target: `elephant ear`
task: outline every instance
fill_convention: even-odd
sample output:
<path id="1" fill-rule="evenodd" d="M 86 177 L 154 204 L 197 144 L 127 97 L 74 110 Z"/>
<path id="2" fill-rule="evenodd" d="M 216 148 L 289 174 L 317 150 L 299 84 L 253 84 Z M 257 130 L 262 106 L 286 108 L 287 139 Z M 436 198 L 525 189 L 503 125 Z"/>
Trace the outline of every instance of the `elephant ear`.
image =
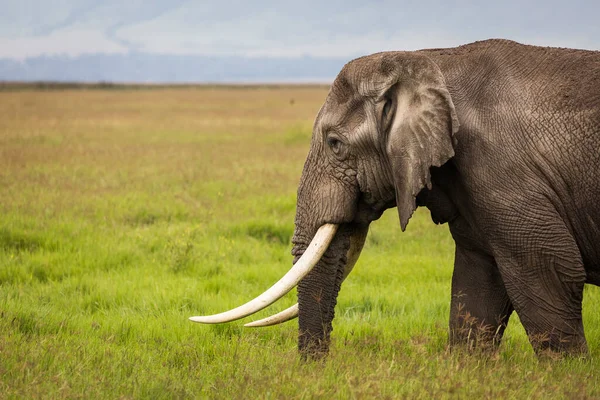
<path id="1" fill-rule="evenodd" d="M 388 133 L 387 150 L 395 188 L 396 200 L 402 232 L 404 231 L 416 207 L 416 196 L 425 187 L 431 188 L 430 167 L 442 165 L 454 156 L 454 134 L 458 131 L 459 125 L 454 106 L 440 70 L 431 60 L 425 57 L 420 57 L 413 60 L 402 59 L 397 70 L 398 80 L 388 91 L 386 96 L 393 101 L 394 113 Z"/>

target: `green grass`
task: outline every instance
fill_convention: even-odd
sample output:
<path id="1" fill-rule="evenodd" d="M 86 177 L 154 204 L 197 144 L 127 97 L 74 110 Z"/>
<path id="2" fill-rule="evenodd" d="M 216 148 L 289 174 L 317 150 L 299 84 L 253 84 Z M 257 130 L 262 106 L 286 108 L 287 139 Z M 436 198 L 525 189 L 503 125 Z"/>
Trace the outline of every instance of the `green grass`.
<path id="1" fill-rule="evenodd" d="M 290 240 L 293 230 L 296 187 L 309 144 L 312 121 L 326 94 L 326 88 L 180 88 L 153 90 L 114 90 L 11 91 L 0 94 L 0 398 L 517 398 L 600 398 L 600 292 L 594 286 L 585 289 L 584 318 L 591 355 L 588 359 L 537 360 L 515 315 L 512 319 L 499 352 L 491 354 L 466 354 L 446 348 L 453 243 L 445 226 L 434 226 L 425 209 L 416 213 L 404 234 L 400 232 L 396 211 L 390 210 L 372 226 L 361 258 L 342 288 L 336 312 L 331 353 L 327 361 L 302 363 L 296 353 L 297 322 L 259 330 L 244 329 L 241 322 L 215 326 L 193 325 L 187 317 L 222 311 L 238 305 L 261 293 L 291 267 Z M 295 293 L 290 293 L 280 303 L 252 317 L 258 319 L 295 303 Z"/>

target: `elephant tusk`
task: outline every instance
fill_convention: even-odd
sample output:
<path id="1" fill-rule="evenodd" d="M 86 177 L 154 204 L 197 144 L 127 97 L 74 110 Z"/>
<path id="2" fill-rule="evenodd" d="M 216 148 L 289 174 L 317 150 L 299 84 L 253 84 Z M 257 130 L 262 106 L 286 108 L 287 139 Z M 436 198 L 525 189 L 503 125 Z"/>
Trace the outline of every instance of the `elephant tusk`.
<path id="1" fill-rule="evenodd" d="M 246 317 L 259 311 L 270 305 L 282 297 L 298 284 L 300 280 L 306 276 L 318 262 L 328 247 L 336 232 L 338 227 L 336 224 L 325 224 L 320 227 L 304 253 L 288 272 L 277 282 L 263 293 L 254 299 L 236 308 L 222 313 L 206 316 L 197 316 L 189 318 L 191 321 L 200 323 L 211 324 L 229 322 Z"/>
<path id="2" fill-rule="evenodd" d="M 244 325 L 246 327 L 263 327 L 275 325 L 294 319 L 298 317 L 298 305 L 297 303 L 292 306 L 276 314 L 266 318 L 256 321 L 251 322 Z"/>
<path id="3" fill-rule="evenodd" d="M 280 324 L 289 321 L 298 317 L 298 303 L 276 314 L 263 319 L 251 322 L 244 325 L 244 327 L 265 327 Z M 344 270 L 343 281 L 348 276 L 354 267 L 360 255 L 366 236 L 366 230 L 365 233 L 361 235 L 351 237 L 350 247 L 347 253 L 347 263 Z"/>

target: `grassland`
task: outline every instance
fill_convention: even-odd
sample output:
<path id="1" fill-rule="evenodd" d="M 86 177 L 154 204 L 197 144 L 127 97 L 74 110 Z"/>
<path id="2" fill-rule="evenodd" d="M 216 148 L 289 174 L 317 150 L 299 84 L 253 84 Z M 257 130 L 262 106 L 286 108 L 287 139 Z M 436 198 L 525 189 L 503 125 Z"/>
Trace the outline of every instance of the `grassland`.
<path id="1" fill-rule="evenodd" d="M 296 353 L 296 322 L 261 330 L 243 329 L 242 323 L 214 326 L 195 325 L 187 317 L 221 311 L 240 304 L 263 291 L 289 268 L 296 186 L 308 147 L 312 121 L 328 90 L 321 87 L 232 88 L 184 87 L 147 90 L 15 90 L 0 92 L 0 398 L 570 398 L 600 398 L 600 291 L 593 286 L 585 289 L 584 318 L 591 354 L 588 359 L 537 360 L 515 315 L 499 352 L 492 354 L 466 354 L 446 348 L 447 326 L 453 245 L 445 226 L 434 226 L 423 209 L 412 219 L 406 233 L 400 233 L 395 210 L 389 210 L 371 229 L 363 255 L 339 295 L 331 355 L 324 363 L 300 363 Z M 292 292 L 281 303 L 255 316 L 260 318 L 296 302 Z"/>

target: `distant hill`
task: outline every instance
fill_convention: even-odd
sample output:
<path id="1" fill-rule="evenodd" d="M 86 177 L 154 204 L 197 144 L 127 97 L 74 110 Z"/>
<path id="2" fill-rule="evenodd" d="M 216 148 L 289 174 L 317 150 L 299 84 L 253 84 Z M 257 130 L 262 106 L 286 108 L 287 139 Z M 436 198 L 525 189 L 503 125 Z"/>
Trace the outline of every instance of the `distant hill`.
<path id="1" fill-rule="evenodd" d="M 231 56 L 163 55 L 140 53 L 131 53 L 124 55 L 84 55 L 74 58 L 66 56 L 42 56 L 19 61 L 7 59 L 0 59 L 0 81 L 114 82 L 119 83 L 127 82 L 152 83 L 233 83 L 246 82 L 250 83 L 263 82 L 307 82 L 326 83 L 331 82 L 348 59 L 303 57 L 293 58 L 252 58 Z"/>

